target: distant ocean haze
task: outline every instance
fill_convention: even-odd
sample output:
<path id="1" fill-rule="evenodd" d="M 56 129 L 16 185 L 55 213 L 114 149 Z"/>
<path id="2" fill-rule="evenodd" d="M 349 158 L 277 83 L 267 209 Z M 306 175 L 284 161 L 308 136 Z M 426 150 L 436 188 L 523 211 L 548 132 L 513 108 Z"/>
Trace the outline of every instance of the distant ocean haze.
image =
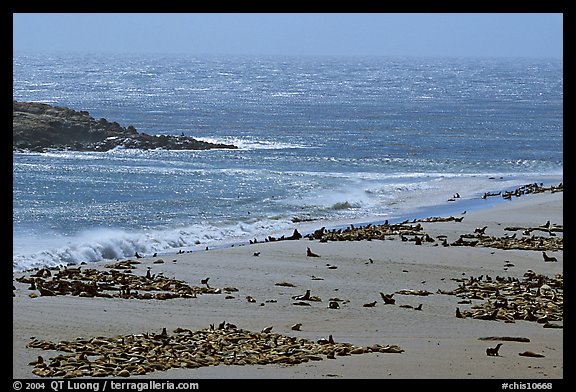
<path id="1" fill-rule="evenodd" d="M 13 98 L 19 101 L 36 101 L 88 111 L 93 118 L 104 118 L 149 134 L 183 134 L 203 140 L 237 145 L 239 150 L 182 151 L 117 149 L 106 152 L 13 153 L 13 269 L 130 257 L 136 252 L 147 254 L 201 249 L 273 235 L 290 235 L 293 229 L 313 230 L 325 225 L 394 219 L 438 212 L 458 214 L 465 206 L 481 207 L 483 192 L 509 189 L 535 181 L 555 184 L 563 178 L 563 69 L 561 60 L 538 59 L 513 59 L 274 57 L 78 56 L 17 56 L 13 60 Z M 462 198 L 447 202 L 457 191 Z"/>

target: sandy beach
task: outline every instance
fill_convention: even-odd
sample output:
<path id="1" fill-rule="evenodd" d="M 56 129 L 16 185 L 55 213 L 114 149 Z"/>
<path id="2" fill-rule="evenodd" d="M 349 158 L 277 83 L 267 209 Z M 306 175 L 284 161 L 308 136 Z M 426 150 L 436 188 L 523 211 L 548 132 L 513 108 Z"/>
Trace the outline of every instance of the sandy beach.
<path id="1" fill-rule="evenodd" d="M 281 364 L 227 365 L 181 368 L 132 375 L 131 379 L 517 379 L 550 380 L 563 378 L 563 328 L 543 328 L 545 322 L 516 319 L 507 322 L 503 319 L 488 320 L 472 317 L 456 318 L 455 311 L 474 311 L 474 306 L 497 301 L 497 297 L 473 298 L 446 293 L 455 290 L 464 283 L 470 288 L 473 277 L 483 283 L 497 282 L 496 277 L 523 282 L 528 271 L 551 278 L 563 273 L 563 250 L 545 251 L 558 261 L 545 263 L 541 250 L 508 249 L 480 246 L 442 246 L 442 238 L 451 245 L 463 234 L 474 234 L 476 229 L 485 227 L 484 236 L 523 236 L 522 231 L 504 230 L 511 227 L 539 227 L 548 221 L 557 227 L 563 224 L 563 192 L 526 195 L 461 215 L 463 221 L 420 222 L 421 230 L 435 240 L 418 245 L 397 235 L 388 235 L 385 240 L 337 241 L 322 242 L 308 239 L 277 241 L 166 256 L 140 258 L 130 274 L 142 276 L 148 273 L 178 279 L 192 286 L 207 287 L 201 281 L 209 277 L 209 287 L 222 289 L 219 294 L 199 294 L 196 298 L 134 299 L 74 296 L 70 295 L 42 296 L 28 284 L 14 280 L 13 315 L 13 377 L 19 379 L 37 378 L 30 363 L 40 355 L 46 360 L 63 352 L 26 347 L 33 339 L 55 342 L 86 338 L 138 334 L 160 334 L 164 327 L 171 336 L 178 327 L 198 331 L 224 322 L 233 323 L 240 329 L 258 332 L 271 325 L 274 333 L 316 341 L 332 335 L 335 342 L 344 342 L 357 346 L 396 345 L 402 349 L 401 353 L 373 352 L 339 356 L 292 365 Z M 308 290 L 322 301 L 308 301 L 308 306 L 293 304 Z M 534 236 L 562 238 L 563 232 L 531 231 Z M 81 266 L 108 272 L 112 261 Z M 529 341 L 481 340 L 487 337 L 522 337 Z M 498 356 L 487 356 L 486 349 L 502 342 Z M 394 293 L 395 304 L 385 304 L 380 293 Z M 329 308 L 330 298 L 337 298 L 338 309 Z M 564 289 L 552 288 L 557 302 Z M 525 352 L 541 354 L 538 358 L 518 355 Z M 307 257 L 307 247 L 321 257 Z M 563 320 L 553 320 L 552 325 L 563 326 Z M 224 287 L 233 287 L 238 291 L 224 292 Z M 31 273 L 14 273 L 15 279 Z M 300 331 L 290 327 L 301 322 Z"/>

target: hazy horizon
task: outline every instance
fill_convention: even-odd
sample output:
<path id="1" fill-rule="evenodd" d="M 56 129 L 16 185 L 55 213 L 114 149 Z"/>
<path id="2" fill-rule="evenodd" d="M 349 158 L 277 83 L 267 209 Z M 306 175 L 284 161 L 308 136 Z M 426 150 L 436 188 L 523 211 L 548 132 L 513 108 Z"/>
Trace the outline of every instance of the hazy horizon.
<path id="1" fill-rule="evenodd" d="M 14 13 L 13 18 L 13 53 L 144 54 L 177 55 L 342 56 L 459 57 L 538 57 L 563 58 L 563 13 L 447 13 L 239 13 L 210 13 L 188 14 L 152 13 L 86 13 L 82 14 L 66 13 Z"/>

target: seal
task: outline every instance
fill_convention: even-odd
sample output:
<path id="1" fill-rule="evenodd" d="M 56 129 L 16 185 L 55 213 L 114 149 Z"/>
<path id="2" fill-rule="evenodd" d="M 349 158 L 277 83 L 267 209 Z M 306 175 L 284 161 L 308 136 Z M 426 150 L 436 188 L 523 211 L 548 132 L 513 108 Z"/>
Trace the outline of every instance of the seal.
<path id="1" fill-rule="evenodd" d="M 382 298 L 383 299 L 385 304 L 395 304 L 395 299 L 392 298 L 394 294 L 385 294 L 381 292 L 380 293 L 380 294 Z"/>
<path id="2" fill-rule="evenodd" d="M 35 365 L 39 365 L 44 364 L 44 361 L 43 357 L 39 355 L 37 358 L 37 360 L 30 362 L 28 364 L 33 366 Z"/>
<path id="3" fill-rule="evenodd" d="M 310 291 L 311 290 L 307 289 L 305 294 L 296 296 L 293 296 L 292 299 L 299 300 L 309 300 L 310 298 Z"/>
<path id="4" fill-rule="evenodd" d="M 484 226 L 480 228 L 476 228 L 474 232 L 474 233 L 485 234 L 485 229 L 486 231 L 487 226 Z"/>
<path id="5" fill-rule="evenodd" d="M 533 351 L 525 351 L 521 353 L 518 354 L 521 356 L 532 357 L 539 358 L 544 357 L 544 355 L 532 352 Z"/>
<path id="6" fill-rule="evenodd" d="M 264 333 L 270 333 L 273 328 L 273 326 L 268 326 L 264 328 L 263 328 L 261 332 Z"/>
<path id="7" fill-rule="evenodd" d="M 460 311 L 458 307 L 456 309 L 456 317 L 459 318 L 464 318 L 464 317 Z"/>
<path id="8" fill-rule="evenodd" d="M 498 308 L 495 309 L 495 310 L 490 313 L 484 313 L 473 317 L 475 318 L 483 320 L 496 320 L 496 317 L 498 313 Z"/>
<path id="9" fill-rule="evenodd" d="M 499 350 L 502 345 L 502 343 L 499 343 L 495 346 L 497 347 L 492 348 L 490 347 L 486 348 L 486 354 L 489 356 L 499 356 L 498 350 L 499 352 Z"/>
<path id="10" fill-rule="evenodd" d="M 336 301 L 331 301 L 330 300 L 328 308 L 329 307 L 331 309 L 339 309 L 340 307 L 338 302 Z"/>
<path id="11" fill-rule="evenodd" d="M 311 251 L 311 250 L 308 246 L 307 248 L 307 256 L 310 257 L 320 257 L 319 255 Z"/>
<path id="12" fill-rule="evenodd" d="M 318 344 L 335 344 L 335 342 L 332 335 L 329 335 L 328 339 L 324 338 L 321 338 L 318 340 L 317 341 Z"/>
<path id="13" fill-rule="evenodd" d="M 207 288 L 210 288 L 209 284 L 208 283 L 208 282 L 210 278 L 208 277 L 206 278 L 201 280 L 201 283 L 206 285 Z"/>

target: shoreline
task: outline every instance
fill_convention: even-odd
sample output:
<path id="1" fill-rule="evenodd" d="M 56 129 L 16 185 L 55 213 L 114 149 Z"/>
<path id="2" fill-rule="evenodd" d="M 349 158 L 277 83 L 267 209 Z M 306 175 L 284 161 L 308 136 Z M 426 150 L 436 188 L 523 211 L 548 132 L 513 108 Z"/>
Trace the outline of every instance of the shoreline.
<path id="1" fill-rule="evenodd" d="M 497 203 L 489 208 L 468 212 L 462 222 L 421 222 L 423 230 L 438 241 L 420 245 L 391 236 L 387 240 L 322 242 L 306 239 L 271 242 L 139 259 L 130 275 L 143 276 L 147 271 L 183 281 L 192 286 L 205 287 L 200 281 L 210 277 L 209 287 L 220 289 L 233 286 L 237 291 L 198 295 L 194 298 L 153 299 L 88 297 L 65 295 L 30 297 L 29 284 L 15 281 L 13 304 L 13 378 L 37 378 L 30 363 L 40 355 L 46 360 L 63 352 L 27 347 L 31 338 L 56 342 L 73 340 L 79 337 L 109 337 L 131 334 L 159 334 L 164 327 L 172 337 L 177 328 L 201 330 L 225 321 L 236 324 L 240 329 L 258 332 L 271 324 L 275 333 L 314 341 L 333 335 L 336 343 L 349 343 L 357 346 L 398 345 L 403 353 L 370 353 L 342 356 L 294 365 L 271 364 L 202 366 L 193 369 L 177 368 L 131 375 L 129 379 L 380 379 L 563 379 L 563 328 L 544 328 L 542 323 L 519 319 L 512 322 L 455 317 L 454 309 L 469 310 L 485 301 L 440 293 L 458 288 L 462 279 L 503 276 L 523 280 L 528 269 L 551 278 L 563 273 L 563 250 L 548 251 L 558 262 L 543 262 L 541 251 L 522 249 L 499 249 L 491 247 L 441 246 L 438 237 L 445 236 L 451 244 L 463 234 L 472 234 L 477 227 L 487 226 L 486 235 L 500 237 L 511 235 L 508 226 L 537 227 L 549 220 L 553 225 L 563 225 L 563 192 L 541 194 L 529 194 L 507 203 Z M 530 342 L 503 341 L 499 356 L 486 356 L 485 349 L 497 345 L 480 337 L 526 336 Z M 305 306 L 295 306 L 293 297 L 301 296 L 307 290 L 322 300 Z M 81 266 L 85 269 L 109 271 L 110 260 Z M 396 304 L 384 305 L 380 293 L 395 293 Z M 518 354 L 527 351 L 543 354 L 541 358 L 524 357 Z M 341 299 L 338 309 L 329 308 L 329 298 Z M 306 246 L 321 256 L 317 258 L 306 257 Z M 290 329 L 295 322 L 303 324 L 300 331 Z M 426 290 L 428 295 L 409 295 Z M 376 301 L 375 307 L 362 306 Z M 15 272 L 15 278 L 28 274 Z M 459 304 L 464 298 L 472 303 Z M 294 286 L 275 285 L 284 282 Z M 552 324 L 564 324 L 561 319 Z M 421 303 L 421 311 L 414 310 Z"/>
<path id="2" fill-rule="evenodd" d="M 430 217 L 449 216 L 457 216 L 461 217 L 466 213 L 474 211 L 482 211 L 503 203 L 508 203 L 527 195 L 515 196 L 510 201 L 499 196 L 482 199 L 479 195 L 477 197 L 456 200 L 452 203 L 437 205 L 425 205 L 410 211 L 394 215 L 386 219 L 374 216 L 348 220 L 340 219 L 336 220 L 314 219 L 307 221 L 294 222 L 293 228 L 269 233 L 269 236 L 277 237 L 290 237 L 295 229 L 304 237 L 311 235 L 323 226 L 328 230 L 346 229 L 352 225 L 356 227 L 371 225 L 381 225 L 387 222 L 393 224 Z M 207 249 L 212 250 L 218 250 L 235 247 L 251 245 L 255 239 L 259 243 L 266 242 L 268 237 L 246 239 L 229 242 L 220 241 L 215 245 L 200 244 L 185 251 L 183 253 L 190 253 L 203 252 Z M 515 188 L 494 189 L 485 192 L 489 193 L 510 192 L 525 186 L 535 184 L 543 184 L 544 188 L 557 186 L 563 183 L 563 176 L 547 176 L 547 181 L 519 185 Z M 168 251 L 158 253 L 158 256 L 167 257 L 175 256 L 182 253 Z"/>
<path id="3" fill-rule="evenodd" d="M 129 242 L 127 246 L 131 246 L 141 254 L 149 256 L 155 253 L 164 257 L 170 257 L 176 254 L 203 251 L 207 248 L 214 249 L 248 245 L 252 240 L 263 241 L 269 236 L 279 237 L 291 235 L 296 228 L 302 235 L 310 234 L 321 227 L 332 229 L 343 229 L 351 225 L 357 226 L 381 224 L 387 220 L 392 223 L 433 216 L 454 215 L 461 215 L 463 211 L 470 211 L 488 208 L 494 204 L 511 201 L 498 196 L 482 199 L 480 191 L 449 201 L 452 193 L 446 194 L 444 201 L 440 202 L 437 196 L 432 203 L 418 206 L 404 207 L 399 211 L 391 211 L 384 216 L 376 215 L 351 218 L 316 218 L 293 222 L 298 216 L 292 216 L 292 225 L 287 219 L 279 224 L 284 228 L 266 231 L 258 228 L 257 222 L 247 224 L 255 233 L 249 236 L 245 233 L 236 233 L 233 226 L 213 227 L 224 237 L 224 231 L 232 230 L 232 237 L 212 239 L 197 239 L 195 244 L 190 243 L 182 246 L 158 249 L 147 241 L 145 232 L 131 232 L 118 229 L 119 233 L 123 233 Z M 13 271 L 18 272 L 47 266 L 70 265 L 75 262 L 56 260 L 58 254 L 83 256 L 79 249 L 92 249 L 93 255 L 86 257 L 93 258 L 109 246 L 117 247 L 111 238 L 107 239 L 84 237 L 79 234 L 76 238 L 52 238 L 57 241 L 53 248 L 35 250 L 31 253 L 23 249 L 24 242 L 19 241 L 16 248 L 21 252 L 13 256 Z M 511 191 L 530 184 L 515 178 L 490 177 L 494 182 L 494 186 L 482 192 L 493 193 Z M 544 184 L 543 187 L 556 186 L 563 181 L 562 175 L 543 175 L 536 178 L 532 183 Z M 173 233 L 166 230 L 167 239 L 163 239 L 163 230 L 158 233 L 161 241 L 165 240 L 169 243 L 162 245 L 170 247 L 169 238 Z M 135 253 L 129 254 L 123 248 L 120 259 L 132 257 Z M 82 260 L 89 263 L 115 260 L 113 259 L 100 259 L 98 260 Z M 24 263 L 27 254 L 29 260 L 27 268 L 14 263 Z M 509 186 L 497 187 L 502 180 Z M 273 221 L 266 221 L 266 225 L 271 225 Z M 101 228 L 105 230 L 116 230 L 113 228 Z M 120 249 L 115 249 L 113 253 L 119 253 Z M 146 251 L 137 248 L 150 248 Z M 34 241 L 32 237 L 27 242 Z"/>

